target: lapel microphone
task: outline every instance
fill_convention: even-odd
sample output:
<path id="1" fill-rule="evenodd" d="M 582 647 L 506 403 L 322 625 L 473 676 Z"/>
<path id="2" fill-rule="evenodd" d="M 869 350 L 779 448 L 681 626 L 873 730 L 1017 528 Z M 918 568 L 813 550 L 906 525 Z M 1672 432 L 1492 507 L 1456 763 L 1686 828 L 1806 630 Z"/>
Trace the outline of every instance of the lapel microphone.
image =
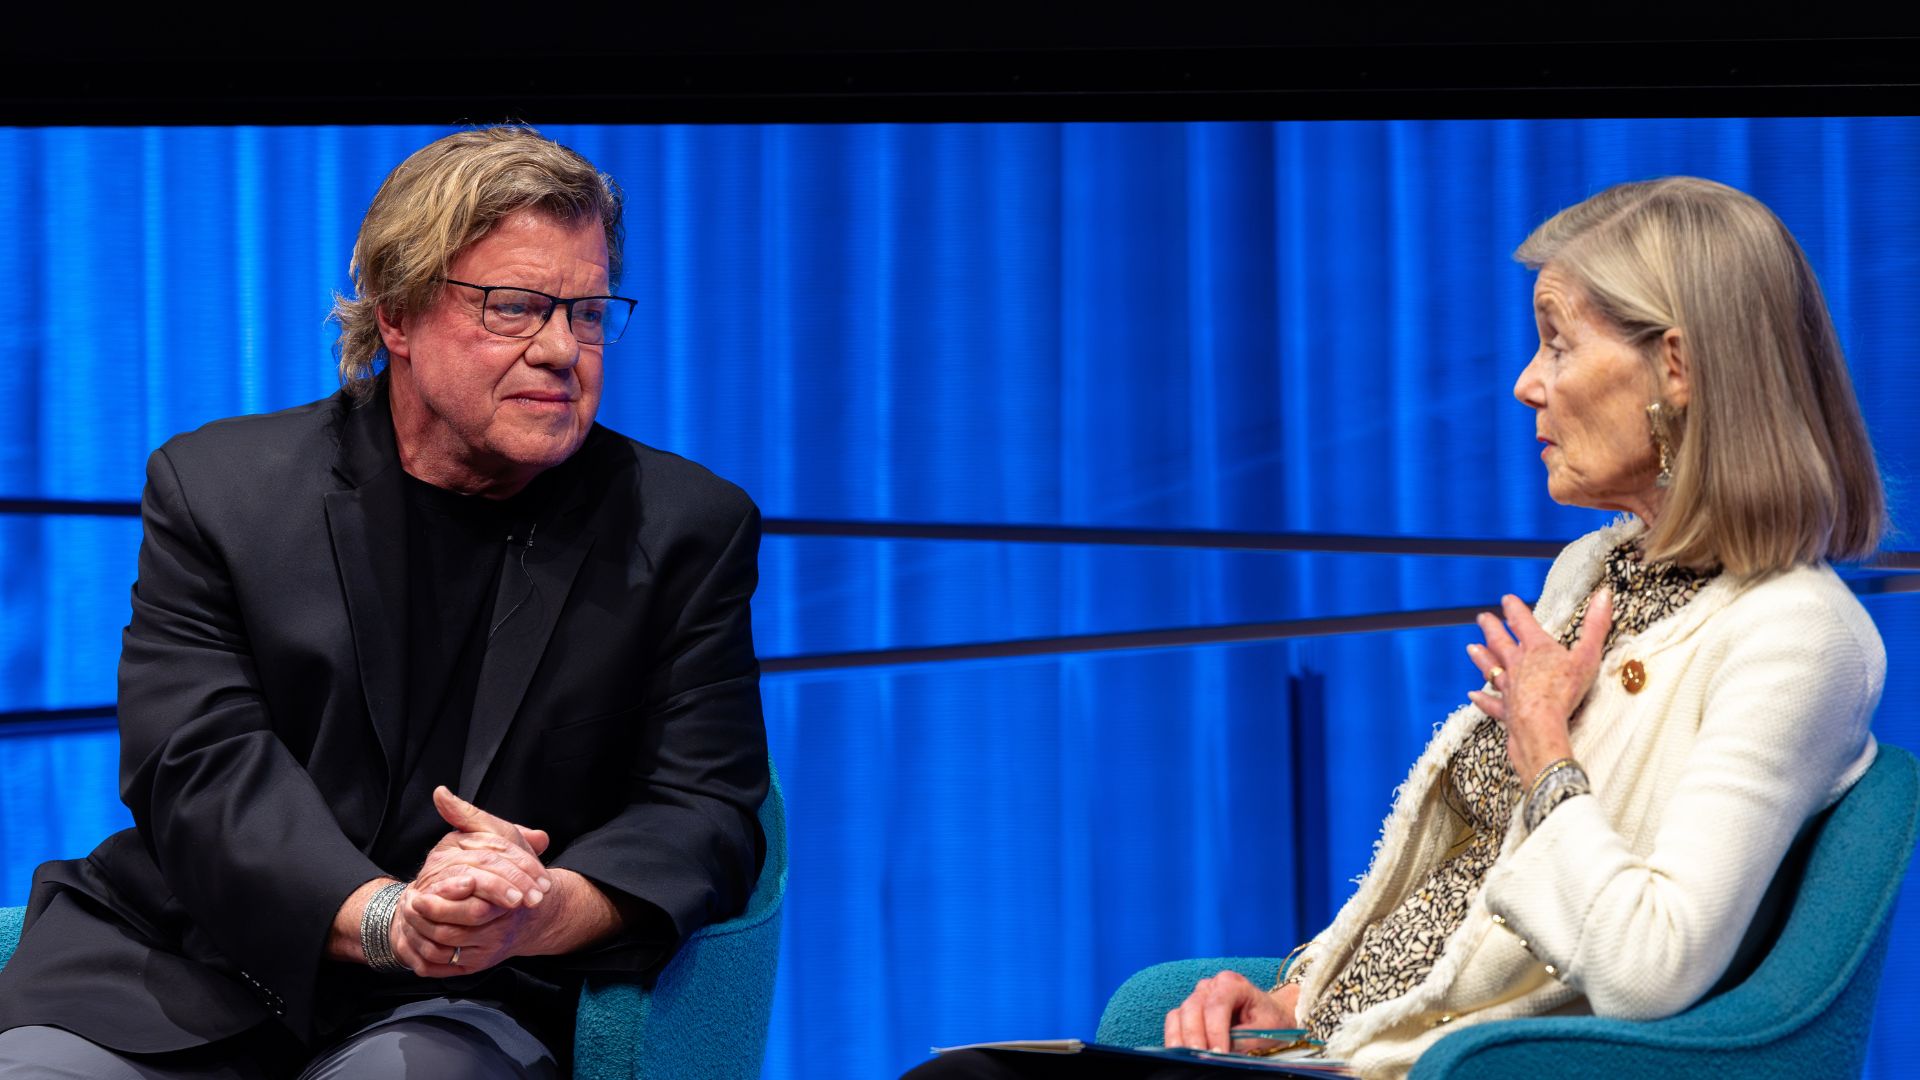
<path id="1" fill-rule="evenodd" d="M 489 645 L 498 631 L 512 616 L 518 612 L 535 593 L 536 585 L 531 575 L 526 569 L 526 557 L 533 544 L 533 538 L 537 528 L 537 523 L 530 523 L 523 541 L 511 532 L 505 539 L 509 546 L 519 542 L 522 547 L 516 562 L 521 575 L 526 581 L 526 591 L 508 612 L 497 621 L 488 631 L 487 640 Z"/>

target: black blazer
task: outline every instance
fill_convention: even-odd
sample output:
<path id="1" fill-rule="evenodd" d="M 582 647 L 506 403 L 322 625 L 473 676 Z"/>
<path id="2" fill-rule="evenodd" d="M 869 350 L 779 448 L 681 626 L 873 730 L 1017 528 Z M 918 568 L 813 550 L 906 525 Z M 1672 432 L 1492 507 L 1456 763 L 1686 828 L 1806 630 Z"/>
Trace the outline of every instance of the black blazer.
<path id="1" fill-rule="evenodd" d="M 171 440 L 151 456 L 142 504 L 144 534 L 120 666 L 121 793 L 136 822 L 81 860 L 45 864 L 36 874 L 19 951 L 0 974 L 0 1028 L 49 1023 L 122 1051 L 151 1052 L 204 1044 L 279 1016 L 297 1037 L 311 1039 L 330 923 L 347 894 L 375 876 L 409 877 L 418 866 L 381 867 L 371 861 L 401 750 L 406 690 L 402 479 L 384 385 L 357 407 L 344 394 L 282 413 L 224 420 Z M 494 814 L 551 832 L 546 861 L 660 908 L 679 937 L 744 907 L 764 850 L 755 812 L 767 789 L 766 749 L 748 607 L 757 580 L 758 512 L 743 491 L 687 461 L 594 426 L 531 545 L 502 550 L 527 570 L 503 569 L 494 617 L 513 611 L 486 647 L 458 792 Z M 658 945 L 618 944 L 558 962 L 571 972 L 644 972 L 662 959 Z"/>

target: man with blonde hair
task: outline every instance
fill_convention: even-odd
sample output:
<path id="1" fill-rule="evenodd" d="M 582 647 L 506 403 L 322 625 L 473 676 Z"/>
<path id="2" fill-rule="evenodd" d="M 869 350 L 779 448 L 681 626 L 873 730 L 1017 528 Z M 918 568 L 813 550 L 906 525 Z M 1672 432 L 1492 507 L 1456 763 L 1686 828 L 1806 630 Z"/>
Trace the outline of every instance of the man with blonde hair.
<path id="1" fill-rule="evenodd" d="M 696 928 L 744 906 L 764 850 L 755 812 L 767 789 L 766 751 L 750 625 L 760 518 L 746 494 L 698 466 L 595 425 L 605 351 L 624 331 L 634 302 L 614 295 L 621 236 L 618 188 L 577 154 L 523 127 L 460 131 L 417 151 L 390 174 L 366 215 L 354 250 L 355 297 L 340 299 L 342 392 L 284 413 L 224 420 L 171 440 L 152 455 L 142 509 L 144 537 L 120 666 L 121 792 L 136 822 L 83 860 L 48 863 L 36 874 L 19 951 L 0 975 L 0 1077 L 557 1076 L 566 1070 L 578 986 L 591 973 L 646 977 Z"/>

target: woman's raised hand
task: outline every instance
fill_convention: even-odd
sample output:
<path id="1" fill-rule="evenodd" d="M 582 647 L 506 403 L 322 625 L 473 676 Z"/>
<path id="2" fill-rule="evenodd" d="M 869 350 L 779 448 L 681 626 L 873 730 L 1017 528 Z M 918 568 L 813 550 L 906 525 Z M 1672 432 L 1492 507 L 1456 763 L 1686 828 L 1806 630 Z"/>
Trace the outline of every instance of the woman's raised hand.
<path id="1" fill-rule="evenodd" d="M 1602 588 L 1589 603 L 1580 634 L 1571 648 L 1564 648 L 1542 628 L 1524 602 L 1512 594 L 1503 598 L 1502 610 L 1505 620 L 1485 612 L 1476 621 L 1486 637 L 1486 645 L 1468 645 L 1469 655 L 1495 692 L 1471 691 L 1468 696 L 1475 705 L 1506 728 L 1509 756 L 1522 785 L 1529 784 L 1548 763 L 1570 756 L 1569 719 L 1596 679 L 1612 615 L 1610 594 Z"/>

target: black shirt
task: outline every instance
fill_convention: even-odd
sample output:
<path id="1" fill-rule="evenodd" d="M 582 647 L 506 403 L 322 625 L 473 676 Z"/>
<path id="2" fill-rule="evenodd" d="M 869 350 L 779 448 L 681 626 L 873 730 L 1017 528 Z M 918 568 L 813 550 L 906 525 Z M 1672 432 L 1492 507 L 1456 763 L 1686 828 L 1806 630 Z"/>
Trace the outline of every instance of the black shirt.
<path id="1" fill-rule="evenodd" d="M 543 516 L 553 509 L 572 472 L 565 463 L 546 471 L 510 499 L 499 500 L 448 491 L 407 475 L 403 476 L 407 607 L 406 707 L 402 761 L 389 787 L 386 817 L 371 857 L 390 876 L 408 881 L 418 873 L 429 849 L 451 830 L 432 804 L 432 790 L 442 784 L 457 790 L 481 665 L 493 630 L 512 616 L 530 583 L 521 564 Z M 562 1064 L 569 1060 L 578 980 L 552 982 L 517 967 L 499 967 L 471 976 L 446 980 L 390 979 L 363 969 L 347 969 L 338 1022 L 343 1034 L 369 1017 L 409 1001 L 448 995 L 495 1002 L 549 1046 Z"/>
<path id="2" fill-rule="evenodd" d="M 491 629 L 513 609 L 493 610 L 502 574 L 521 575 L 529 533 L 535 534 L 544 496 L 551 488 L 542 477 L 506 501 L 457 494 L 408 476 L 404 477 L 408 592 L 407 703 L 402 763 L 388 792 L 388 823 L 372 856 L 385 870 L 404 880 L 418 870 L 427 850 L 450 829 L 432 805 L 431 792 L 440 783 L 457 789 L 479 673 Z"/>

